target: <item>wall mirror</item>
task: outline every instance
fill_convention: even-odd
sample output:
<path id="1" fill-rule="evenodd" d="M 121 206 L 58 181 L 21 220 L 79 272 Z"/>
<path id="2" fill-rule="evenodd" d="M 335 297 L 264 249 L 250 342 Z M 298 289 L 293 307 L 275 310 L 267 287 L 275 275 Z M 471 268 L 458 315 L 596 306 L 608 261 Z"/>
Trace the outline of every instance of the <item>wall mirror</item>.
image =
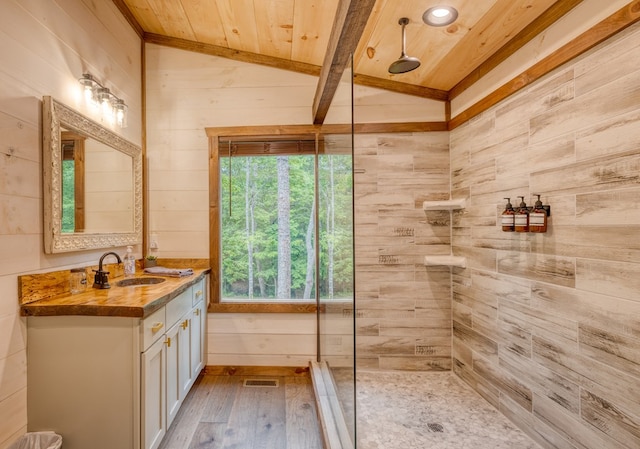
<path id="1" fill-rule="evenodd" d="M 49 96 L 44 96 L 43 101 L 43 177 L 44 199 L 44 244 L 46 253 L 55 253 L 140 244 L 142 233 L 142 153 L 141 148 Z"/>

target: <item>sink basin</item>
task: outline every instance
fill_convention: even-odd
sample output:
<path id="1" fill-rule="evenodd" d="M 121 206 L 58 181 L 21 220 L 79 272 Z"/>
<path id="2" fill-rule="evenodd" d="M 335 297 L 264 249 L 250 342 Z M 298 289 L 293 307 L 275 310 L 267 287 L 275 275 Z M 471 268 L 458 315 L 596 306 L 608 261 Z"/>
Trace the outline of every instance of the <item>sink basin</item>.
<path id="1" fill-rule="evenodd" d="M 164 282 L 167 279 L 156 277 L 141 277 L 137 278 L 130 278 L 121 280 L 116 283 L 116 285 L 121 287 L 132 286 L 141 286 L 157 284 Z"/>

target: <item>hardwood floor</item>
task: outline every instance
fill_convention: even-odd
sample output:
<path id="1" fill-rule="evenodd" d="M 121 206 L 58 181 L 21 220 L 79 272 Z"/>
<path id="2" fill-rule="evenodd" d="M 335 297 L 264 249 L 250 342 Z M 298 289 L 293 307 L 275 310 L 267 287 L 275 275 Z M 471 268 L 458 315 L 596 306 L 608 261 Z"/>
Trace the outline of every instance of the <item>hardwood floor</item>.
<path id="1" fill-rule="evenodd" d="M 180 411 L 169 429 L 159 449 L 323 449 L 322 440 L 316 412 L 312 386 L 308 371 L 278 369 L 271 372 L 246 370 L 239 372 L 235 370 L 210 370 L 201 375 L 185 400 Z M 245 379 L 265 380 L 274 379 L 278 381 L 278 386 L 242 386 Z"/>

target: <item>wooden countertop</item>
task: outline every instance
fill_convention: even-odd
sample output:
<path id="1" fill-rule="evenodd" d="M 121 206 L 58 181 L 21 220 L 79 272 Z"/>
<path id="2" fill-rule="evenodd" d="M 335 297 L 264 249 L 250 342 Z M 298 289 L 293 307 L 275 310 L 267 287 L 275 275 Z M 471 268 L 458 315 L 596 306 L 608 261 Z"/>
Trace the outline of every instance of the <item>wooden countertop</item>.
<path id="1" fill-rule="evenodd" d="M 207 269 L 194 269 L 194 275 L 177 278 L 173 277 L 165 277 L 141 273 L 137 274 L 136 277 L 163 277 L 165 281 L 158 284 L 139 286 L 120 287 L 115 284 L 124 278 L 110 279 L 111 289 L 95 289 L 91 287 L 92 280 L 88 280 L 90 283 L 85 292 L 74 294 L 63 294 L 21 305 L 21 316 L 51 316 L 74 315 L 99 316 L 134 317 L 144 318 L 162 307 L 189 287 L 197 282 L 211 271 Z"/>

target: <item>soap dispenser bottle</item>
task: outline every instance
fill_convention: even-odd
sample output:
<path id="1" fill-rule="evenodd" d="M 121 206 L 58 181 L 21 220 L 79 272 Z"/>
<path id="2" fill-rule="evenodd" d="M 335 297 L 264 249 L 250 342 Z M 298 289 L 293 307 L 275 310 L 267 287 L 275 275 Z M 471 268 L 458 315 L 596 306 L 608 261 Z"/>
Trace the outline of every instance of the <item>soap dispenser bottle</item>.
<path id="1" fill-rule="evenodd" d="M 529 211 L 524 200 L 524 196 L 519 196 L 521 202 L 517 211 L 516 211 L 514 219 L 515 223 L 515 232 L 528 232 L 529 228 Z"/>
<path id="2" fill-rule="evenodd" d="M 510 202 L 510 198 L 504 198 L 507 202 L 505 209 L 501 215 L 501 221 L 502 231 L 507 232 L 511 232 L 515 231 L 515 210 Z"/>
<path id="3" fill-rule="evenodd" d="M 543 208 L 543 204 L 540 199 L 541 195 L 536 194 L 534 195 L 538 197 L 535 203 L 533 210 L 529 215 L 529 232 L 538 233 L 542 233 L 547 232 L 547 211 Z"/>
<path id="4" fill-rule="evenodd" d="M 135 275 L 135 266 L 136 262 L 133 253 L 133 246 L 127 246 L 127 251 L 123 259 L 124 265 L 124 273 L 125 277 L 131 277 Z"/>

